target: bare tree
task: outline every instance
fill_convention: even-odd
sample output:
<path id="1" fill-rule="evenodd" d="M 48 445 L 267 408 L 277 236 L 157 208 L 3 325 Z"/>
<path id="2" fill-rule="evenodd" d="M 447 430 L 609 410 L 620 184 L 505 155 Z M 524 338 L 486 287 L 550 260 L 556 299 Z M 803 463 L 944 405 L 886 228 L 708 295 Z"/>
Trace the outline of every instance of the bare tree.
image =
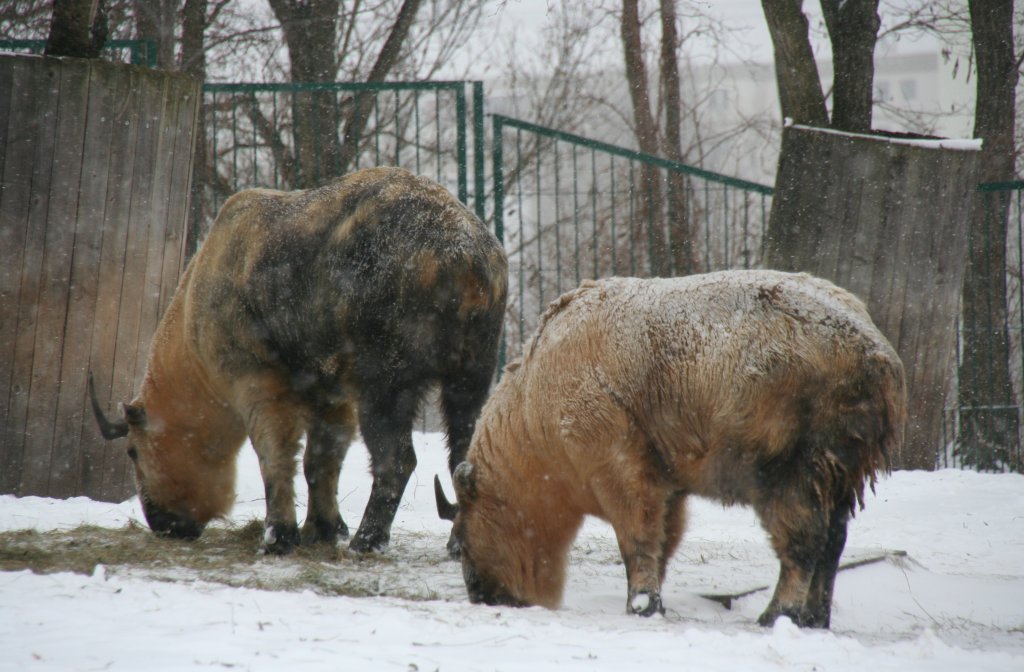
<path id="1" fill-rule="evenodd" d="M 1009 199 L 996 194 L 976 194 L 963 291 L 963 352 L 959 372 L 960 407 L 978 409 L 962 415 L 957 447 L 966 462 L 985 469 L 999 468 L 1009 454 L 1016 454 L 1019 444 L 1019 424 L 1015 397 L 1009 370 L 1010 349 L 1007 322 L 1006 279 L 1006 246 Z M 1015 151 L 1014 143 L 1016 87 L 1023 54 L 1015 54 L 1013 0 L 970 0 L 969 5 L 977 78 L 974 135 L 983 140 L 980 176 L 982 183 L 1005 182 L 1014 179 Z"/>
<path id="2" fill-rule="evenodd" d="M 635 135 L 640 151 L 652 155 L 658 154 L 660 149 L 657 128 L 651 108 L 648 74 L 644 60 L 644 50 L 641 35 L 641 23 L 638 0 L 623 0 L 620 21 L 620 32 L 625 64 L 625 75 L 632 106 Z M 660 171 L 652 165 L 646 163 L 641 166 L 641 188 L 643 192 L 643 211 L 634 220 L 634 237 L 640 241 L 646 231 L 646 249 L 652 275 L 667 275 L 669 268 L 666 252 L 667 245 L 664 237 L 663 198 Z"/>
<path id="3" fill-rule="evenodd" d="M 392 28 L 366 78 L 366 82 L 381 82 L 386 78 L 398 60 L 402 46 L 409 34 L 411 26 L 419 10 L 421 0 L 403 0 Z M 345 172 L 352 163 L 358 150 L 359 141 L 364 131 L 373 102 L 372 95 L 363 94 L 356 96 L 346 122 L 343 143 L 341 150 L 340 163 L 341 172 Z"/>
<path id="4" fill-rule="evenodd" d="M 822 11 L 832 42 L 833 64 L 834 71 L 832 127 L 853 132 L 867 132 L 871 130 L 874 67 L 873 58 L 876 40 L 881 21 L 878 15 L 879 0 L 821 0 Z"/>
<path id="5" fill-rule="evenodd" d="M 52 18 L 45 53 L 52 56 L 68 56 L 86 58 L 98 58 L 107 38 L 108 29 L 103 0 L 54 0 Z"/>
<path id="6" fill-rule="evenodd" d="M 175 67 L 175 59 L 177 14 L 181 0 L 132 0 L 136 29 L 135 39 L 152 41 L 156 48 L 156 66 L 165 69 L 171 69 Z"/>
<path id="7" fill-rule="evenodd" d="M 783 117 L 802 124 L 858 132 L 870 131 L 871 125 L 874 65 L 873 56 L 879 28 L 878 0 L 820 0 L 832 46 L 834 73 L 832 116 L 830 122 L 823 91 L 808 34 L 808 21 L 802 10 L 803 0 L 762 0 L 762 6 L 774 47 L 776 74 Z"/>

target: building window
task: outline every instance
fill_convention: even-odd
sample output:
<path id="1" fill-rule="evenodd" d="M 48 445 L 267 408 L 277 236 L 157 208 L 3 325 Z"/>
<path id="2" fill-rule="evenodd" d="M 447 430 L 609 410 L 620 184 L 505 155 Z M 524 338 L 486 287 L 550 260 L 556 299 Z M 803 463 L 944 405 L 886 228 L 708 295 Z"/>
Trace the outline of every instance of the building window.
<path id="1" fill-rule="evenodd" d="M 912 101 L 916 100 L 917 94 L 917 84 L 916 80 L 910 79 L 902 79 L 899 84 L 901 95 L 905 101 Z"/>
<path id="2" fill-rule="evenodd" d="M 876 81 L 875 86 L 875 97 L 877 102 L 891 102 L 891 89 L 890 82 L 882 80 L 880 81 Z"/>

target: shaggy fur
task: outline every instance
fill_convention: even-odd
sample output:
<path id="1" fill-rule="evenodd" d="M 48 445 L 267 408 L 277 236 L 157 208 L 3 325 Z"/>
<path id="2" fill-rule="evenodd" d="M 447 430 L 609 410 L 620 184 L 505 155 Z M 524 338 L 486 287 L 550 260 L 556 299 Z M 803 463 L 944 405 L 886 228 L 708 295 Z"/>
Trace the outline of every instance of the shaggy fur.
<path id="1" fill-rule="evenodd" d="M 234 500 L 233 477 L 237 452 L 248 435 L 257 453 L 266 489 L 267 512 L 264 548 L 272 553 L 287 553 L 300 539 L 294 508 L 294 481 L 300 438 L 307 435 L 303 472 L 309 487 L 309 508 L 301 536 L 303 543 L 348 537 L 336 500 L 340 466 L 357 424 L 370 452 L 374 480 L 370 500 L 350 547 L 359 551 L 381 550 L 387 544 L 395 512 L 416 462 L 410 432 L 420 401 L 431 385 L 439 382 L 452 467 L 464 457 L 495 368 L 506 297 L 507 261 L 498 241 L 479 220 L 440 185 L 393 167 L 359 171 L 316 189 L 288 193 L 258 189 L 238 193 L 225 203 L 202 247 L 188 267 L 154 338 L 141 392 L 122 412 L 146 517 L 154 531 L 184 537 L 197 537 L 210 519 L 227 513 Z"/>
<path id="2" fill-rule="evenodd" d="M 512 363 L 482 412 L 466 462 L 453 472 L 460 509 L 455 522 L 470 599 L 493 604 L 558 606 L 561 599 L 569 548 L 585 515 L 602 517 L 614 526 L 628 577 L 628 609 L 646 616 L 661 611 L 660 590 L 667 563 L 680 542 L 685 524 L 685 500 L 691 494 L 754 507 L 769 535 L 782 566 L 775 594 L 759 622 L 766 625 L 785 614 L 802 626 L 828 627 L 832 592 L 849 516 L 902 441 L 905 413 L 904 368 L 890 345 L 873 325 L 861 301 L 833 285 L 807 275 L 739 271 L 671 279 L 613 279 L 586 283 L 552 303 L 520 361 Z"/>

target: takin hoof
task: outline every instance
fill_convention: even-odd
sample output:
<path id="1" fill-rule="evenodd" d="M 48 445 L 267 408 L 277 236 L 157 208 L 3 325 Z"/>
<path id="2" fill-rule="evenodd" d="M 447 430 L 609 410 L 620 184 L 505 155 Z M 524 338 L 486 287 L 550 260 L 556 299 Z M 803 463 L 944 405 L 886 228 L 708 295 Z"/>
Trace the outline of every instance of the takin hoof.
<path id="1" fill-rule="evenodd" d="M 261 553 L 271 555 L 288 555 L 299 545 L 300 539 L 298 528 L 296 524 L 273 524 L 266 527 L 261 548 Z"/>
<path id="2" fill-rule="evenodd" d="M 784 616 L 790 619 L 794 625 L 800 628 L 817 628 L 828 629 L 830 624 L 830 617 L 822 614 L 816 615 L 808 613 L 803 610 L 787 609 L 780 609 L 778 610 L 766 610 L 758 619 L 758 624 L 765 627 L 772 626 L 780 616 Z"/>
<path id="3" fill-rule="evenodd" d="M 665 612 L 659 593 L 638 592 L 630 597 L 627 604 L 627 613 L 631 613 L 643 617 L 649 617 L 655 614 L 664 614 Z"/>
<path id="4" fill-rule="evenodd" d="M 328 521 L 319 519 L 306 521 L 303 525 L 301 532 L 301 544 L 310 545 L 317 543 L 323 543 L 335 546 L 339 540 L 347 540 L 349 536 L 349 529 L 339 516 L 335 521 Z"/>
<path id="5" fill-rule="evenodd" d="M 446 545 L 447 552 L 452 560 L 459 560 L 461 556 L 461 544 L 455 536 L 453 532 L 450 536 Z"/>

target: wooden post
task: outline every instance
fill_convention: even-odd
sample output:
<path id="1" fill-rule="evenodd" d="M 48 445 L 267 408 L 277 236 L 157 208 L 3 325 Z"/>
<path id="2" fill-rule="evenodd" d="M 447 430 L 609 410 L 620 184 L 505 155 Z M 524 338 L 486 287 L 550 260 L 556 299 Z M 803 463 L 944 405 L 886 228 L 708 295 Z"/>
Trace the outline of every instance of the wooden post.
<path id="1" fill-rule="evenodd" d="M 89 405 L 86 382 L 89 369 L 95 373 L 98 397 L 109 403 L 131 399 L 141 382 L 151 337 L 183 269 L 185 229 L 200 96 L 200 83 L 186 76 L 94 60 L 0 55 L 0 493 L 62 497 L 81 495 L 116 502 L 135 491 L 123 445 L 110 445 L 98 435 Z"/>
<path id="2" fill-rule="evenodd" d="M 903 454 L 893 456 L 896 469 L 934 469 L 942 438 L 942 412 L 955 351 L 955 328 L 965 265 L 972 196 L 975 191 L 980 142 L 959 140 L 913 140 L 903 137 L 849 134 L 801 126 L 784 128 L 782 149 L 766 243 L 766 266 L 782 270 L 803 271 L 824 277 L 855 293 L 866 302 L 871 316 L 899 353 L 907 372 L 909 417 Z"/>

